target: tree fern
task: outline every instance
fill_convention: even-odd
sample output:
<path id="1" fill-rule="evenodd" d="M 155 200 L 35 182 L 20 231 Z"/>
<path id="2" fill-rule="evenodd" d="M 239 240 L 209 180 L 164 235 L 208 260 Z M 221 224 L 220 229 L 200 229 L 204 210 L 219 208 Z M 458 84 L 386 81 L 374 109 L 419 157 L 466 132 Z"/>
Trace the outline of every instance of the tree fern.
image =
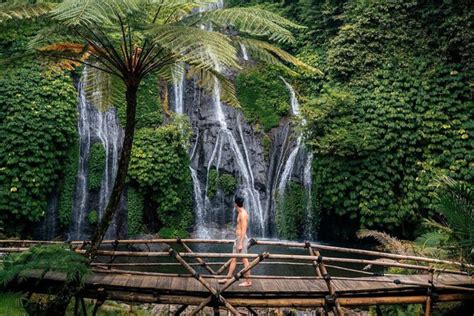
<path id="1" fill-rule="evenodd" d="M 17 0 L 13 1 L 8 1 L 0 3 L 0 23 L 12 19 L 26 19 L 38 17 L 47 14 L 58 4 L 53 1 L 36 1 L 36 3 L 31 3 L 31 1 L 23 0 Z"/>
<path id="2" fill-rule="evenodd" d="M 236 29 L 239 33 L 260 37 L 265 37 L 272 41 L 292 43 L 295 42 L 295 38 L 287 28 L 302 28 L 302 27 L 280 16 L 265 10 L 255 7 L 236 7 L 211 11 L 192 15 L 181 22 L 188 25 L 196 25 L 212 23 L 218 28 L 231 26 Z"/>
<path id="3" fill-rule="evenodd" d="M 85 275 L 89 272 L 87 261 L 85 257 L 61 246 L 54 245 L 52 246 L 37 246 L 33 247 L 27 251 L 22 253 L 10 254 L 4 258 L 3 269 L 0 270 L 0 285 L 5 286 L 16 279 L 22 280 L 31 273 L 39 270 L 40 273 L 51 271 L 65 273 L 67 282 L 71 282 L 75 280 L 81 281 Z"/>

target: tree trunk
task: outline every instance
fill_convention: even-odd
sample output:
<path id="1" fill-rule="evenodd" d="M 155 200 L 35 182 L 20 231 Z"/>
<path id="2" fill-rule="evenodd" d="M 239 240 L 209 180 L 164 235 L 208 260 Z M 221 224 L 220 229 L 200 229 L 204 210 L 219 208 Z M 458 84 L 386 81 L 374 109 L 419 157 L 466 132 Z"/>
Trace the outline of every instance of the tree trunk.
<path id="1" fill-rule="evenodd" d="M 121 197 L 124 189 L 130 161 L 136 122 L 135 118 L 136 114 L 138 84 L 127 85 L 126 96 L 126 101 L 127 105 L 126 112 L 126 120 L 125 133 L 116 177 L 111 195 L 104 214 L 92 239 L 90 247 L 88 249 L 87 254 L 90 259 L 93 259 L 102 241 L 113 218 L 120 206 Z"/>

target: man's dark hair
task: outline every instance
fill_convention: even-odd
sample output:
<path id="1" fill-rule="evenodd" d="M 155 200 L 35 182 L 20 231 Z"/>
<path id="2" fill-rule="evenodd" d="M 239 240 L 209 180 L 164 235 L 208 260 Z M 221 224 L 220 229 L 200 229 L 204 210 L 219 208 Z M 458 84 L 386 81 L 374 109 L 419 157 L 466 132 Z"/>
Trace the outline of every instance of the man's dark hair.
<path id="1" fill-rule="evenodd" d="M 244 198 L 240 196 L 237 196 L 235 199 L 235 204 L 239 207 L 243 207 L 244 202 Z"/>

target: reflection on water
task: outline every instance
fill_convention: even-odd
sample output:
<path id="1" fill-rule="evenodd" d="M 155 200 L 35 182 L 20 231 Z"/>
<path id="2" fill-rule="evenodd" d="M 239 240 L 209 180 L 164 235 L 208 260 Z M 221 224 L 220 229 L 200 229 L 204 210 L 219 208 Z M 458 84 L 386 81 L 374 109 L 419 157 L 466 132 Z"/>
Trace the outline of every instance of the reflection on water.
<path id="1" fill-rule="evenodd" d="M 309 261 L 305 261 L 274 259 L 267 259 L 252 269 L 252 275 L 291 276 L 315 276 L 315 272 L 313 267 Z M 114 263 L 147 263 L 143 266 L 117 266 L 112 268 L 118 269 L 153 272 L 168 273 L 189 274 L 181 265 L 171 257 L 138 257 L 134 258 L 118 257 L 114 260 Z M 264 245 L 255 245 L 250 247 L 248 252 L 252 254 L 258 254 L 264 252 L 268 252 L 272 254 L 299 255 L 309 255 L 308 249 L 302 248 L 289 248 L 284 246 Z M 187 244 L 194 252 L 207 253 L 228 253 L 232 251 L 232 244 Z M 371 257 L 325 250 L 319 251 L 323 257 L 337 257 L 367 259 L 376 259 L 375 257 Z M 328 273 L 332 276 L 342 276 L 349 277 L 364 276 L 359 273 L 328 267 Z M 127 250 L 156 251 L 166 251 L 168 246 L 163 244 L 157 244 L 147 247 L 143 245 L 139 249 L 135 247 L 131 248 L 127 248 Z M 210 265 L 216 272 L 229 258 L 202 258 L 209 263 L 217 263 Z M 328 263 L 328 265 L 336 265 L 345 268 L 360 270 L 365 266 L 361 264 L 345 263 Z M 170 245 L 179 252 L 187 252 L 179 243 Z M 210 273 L 198 265 L 192 267 L 202 274 L 208 274 Z M 194 258 L 184 258 L 189 263 L 198 263 Z M 109 262 L 110 258 L 101 258 L 100 262 Z M 350 247 L 354 247 L 354 245 L 345 244 L 341 245 L 336 246 Z M 238 271 L 243 267 L 239 259 Z M 376 268 L 370 272 L 379 272 L 381 268 Z M 293 265 L 297 262 L 304 263 L 301 265 Z M 360 248 L 359 244 L 354 248 Z M 290 264 L 284 264 L 284 262 L 290 262 Z M 165 265 L 156 265 L 157 263 L 163 264 Z"/>

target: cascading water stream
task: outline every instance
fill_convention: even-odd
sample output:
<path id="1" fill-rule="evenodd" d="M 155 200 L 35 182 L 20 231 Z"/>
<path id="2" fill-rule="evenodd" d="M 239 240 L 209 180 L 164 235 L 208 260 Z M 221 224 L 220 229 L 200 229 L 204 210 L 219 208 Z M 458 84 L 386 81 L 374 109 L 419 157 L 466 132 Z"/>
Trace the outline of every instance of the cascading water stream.
<path id="1" fill-rule="evenodd" d="M 242 55 L 242 57 L 245 61 L 249 61 L 250 60 L 249 58 L 249 54 L 248 54 L 246 46 L 244 44 L 240 43 L 240 47 Z"/>
<path id="2" fill-rule="evenodd" d="M 314 232 L 314 228 L 312 214 L 312 197 L 311 193 L 312 187 L 312 169 L 313 154 L 305 149 L 302 139 L 302 135 L 298 135 L 296 142 L 296 145 L 290 154 L 280 177 L 280 180 L 278 184 L 278 194 L 279 198 L 283 198 L 289 181 L 294 170 L 297 155 L 300 153 L 305 156 L 305 163 L 303 173 L 303 183 L 306 193 L 306 208 L 307 224 L 305 228 L 305 236 L 310 239 Z M 294 89 L 284 78 L 280 77 L 290 93 L 290 102 L 292 110 L 292 114 L 296 116 L 300 115 L 300 109 L 298 100 Z M 303 119 L 301 123 L 305 124 L 307 120 Z"/>
<path id="3" fill-rule="evenodd" d="M 87 71 L 84 70 L 83 78 L 79 83 L 79 99 L 78 108 L 79 112 L 78 129 L 80 141 L 79 160 L 77 176 L 76 180 L 75 199 L 73 203 L 72 217 L 70 233 L 69 239 L 75 240 L 79 240 L 83 239 L 83 223 L 85 222 L 87 214 L 88 197 L 87 178 L 87 168 L 90 151 L 91 140 L 90 129 L 90 124 L 88 112 L 88 104 L 86 100 L 85 87 L 84 81 L 86 81 Z"/>
<path id="4" fill-rule="evenodd" d="M 99 219 L 102 217 L 108 202 L 113 186 L 118 167 L 118 159 L 123 137 L 123 132 L 119 124 L 115 109 L 111 108 L 106 111 L 100 111 L 86 100 L 85 82 L 87 82 L 88 68 L 84 69 L 83 76 L 79 84 L 79 101 L 78 106 L 80 118 L 78 122 L 78 129 L 80 142 L 79 161 L 75 192 L 75 198 L 73 202 L 72 220 L 69 238 L 79 240 L 87 238 L 87 216 L 92 205 L 89 200 L 90 194 L 88 186 L 88 167 L 91 145 L 97 141 L 101 143 L 105 152 L 104 171 L 102 177 L 98 203 Z M 113 221 L 106 235 L 107 238 L 115 238 L 117 231 L 116 216 Z M 99 93 L 99 91 L 95 91 L 92 93 Z"/>
<path id="5" fill-rule="evenodd" d="M 174 112 L 180 114 L 184 114 L 184 88 L 185 78 L 184 74 L 185 68 L 183 61 L 175 65 L 172 71 L 173 84 L 174 100 Z"/>
<path id="6" fill-rule="evenodd" d="M 107 112 L 97 111 L 97 124 L 94 125 L 96 134 L 100 140 L 105 152 L 105 164 L 104 171 L 101 183 L 99 203 L 99 219 L 103 216 L 109 200 L 113 187 L 118 168 L 119 152 L 122 142 L 122 131 L 119 125 L 115 109 L 109 109 Z M 106 234 L 106 238 L 114 238 L 117 234 L 118 229 L 116 217 L 115 216 Z"/>
<path id="7" fill-rule="evenodd" d="M 302 137 L 303 136 L 299 135 L 296 142 L 296 145 L 289 156 L 282 173 L 280 179 L 278 186 L 278 193 L 281 197 L 283 195 L 287 186 L 289 180 L 293 172 L 295 164 L 296 158 L 299 152 L 304 148 L 302 144 Z M 284 78 L 280 77 L 286 86 L 290 93 L 290 102 L 293 116 L 299 116 L 300 112 L 298 99 L 296 98 L 296 94 L 293 88 Z"/>

